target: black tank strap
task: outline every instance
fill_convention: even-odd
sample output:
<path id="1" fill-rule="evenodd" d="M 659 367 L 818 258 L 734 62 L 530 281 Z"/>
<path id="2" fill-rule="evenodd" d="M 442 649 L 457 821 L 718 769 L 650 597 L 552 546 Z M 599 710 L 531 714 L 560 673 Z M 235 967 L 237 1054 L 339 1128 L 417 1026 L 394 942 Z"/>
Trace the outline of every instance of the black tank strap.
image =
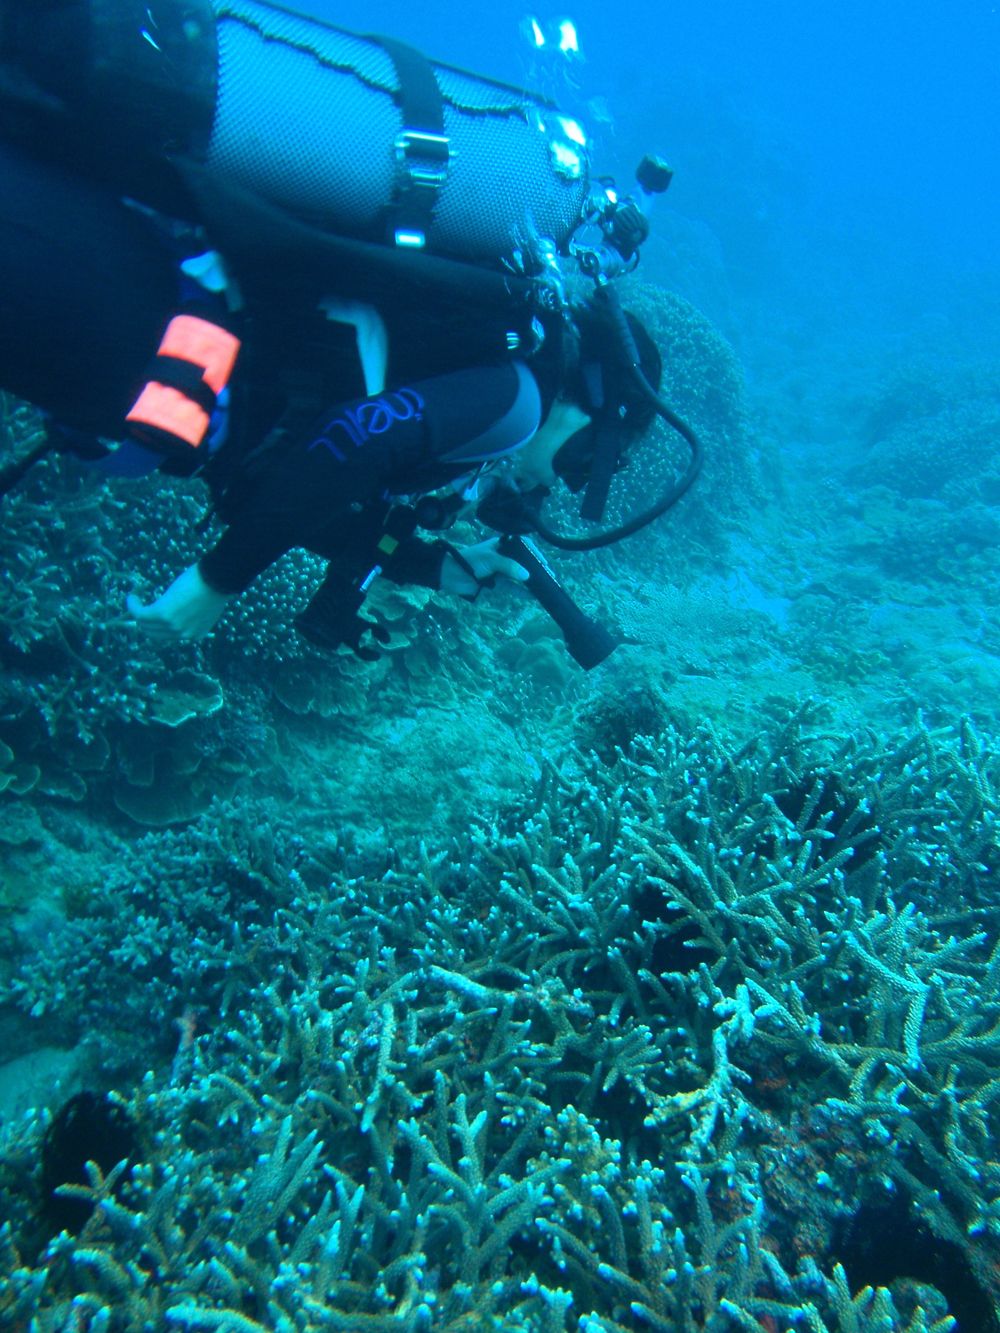
<path id="1" fill-rule="evenodd" d="M 371 39 L 382 47 L 393 61 L 399 84 L 398 98 L 402 115 L 403 127 L 394 144 L 399 173 L 396 196 L 388 210 L 388 240 L 397 246 L 420 249 L 425 246 L 439 192 L 447 178 L 450 156 L 450 146 L 444 123 L 444 102 L 432 64 L 416 49 L 394 38 L 373 35 Z"/>

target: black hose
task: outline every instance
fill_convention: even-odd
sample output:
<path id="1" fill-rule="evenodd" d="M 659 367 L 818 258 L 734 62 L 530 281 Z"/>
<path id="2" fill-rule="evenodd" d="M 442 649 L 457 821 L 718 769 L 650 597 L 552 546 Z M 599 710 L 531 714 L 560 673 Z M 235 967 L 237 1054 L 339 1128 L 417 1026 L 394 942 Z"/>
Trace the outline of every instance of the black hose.
<path id="1" fill-rule="evenodd" d="M 591 550 L 609 546 L 649 525 L 680 500 L 697 478 L 702 468 L 704 453 L 700 440 L 691 427 L 676 414 L 651 386 L 641 368 L 640 355 L 616 289 L 608 283 L 597 287 L 595 296 L 603 305 L 624 367 L 638 389 L 652 405 L 658 416 L 682 437 L 689 446 L 690 456 L 687 466 L 654 504 L 615 528 L 590 536 L 572 537 L 561 534 L 550 528 L 539 516 L 535 521 L 535 530 L 543 539 L 561 550 Z"/>

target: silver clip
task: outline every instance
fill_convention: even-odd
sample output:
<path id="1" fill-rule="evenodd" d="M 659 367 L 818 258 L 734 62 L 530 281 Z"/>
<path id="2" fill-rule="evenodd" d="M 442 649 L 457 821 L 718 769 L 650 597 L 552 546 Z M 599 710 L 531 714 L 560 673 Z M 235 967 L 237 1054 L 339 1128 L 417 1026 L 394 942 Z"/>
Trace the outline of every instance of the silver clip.
<path id="1" fill-rule="evenodd" d="M 443 185 L 447 177 L 451 159 L 450 142 L 448 136 L 413 130 L 403 130 L 395 140 L 396 160 L 405 171 L 411 183 L 416 186 L 436 189 Z"/>

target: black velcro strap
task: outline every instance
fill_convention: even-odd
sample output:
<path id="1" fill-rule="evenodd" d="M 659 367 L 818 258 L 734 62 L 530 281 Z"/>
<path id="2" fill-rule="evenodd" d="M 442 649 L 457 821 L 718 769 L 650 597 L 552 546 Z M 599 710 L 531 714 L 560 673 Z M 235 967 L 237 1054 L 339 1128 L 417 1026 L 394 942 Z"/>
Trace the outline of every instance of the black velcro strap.
<path id="1" fill-rule="evenodd" d="M 146 372 L 146 379 L 177 390 L 196 403 L 210 416 L 215 410 L 217 403 L 217 396 L 203 378 L 203 370 L 191 362 L 184 359 L 158 354 L 149 365 Z"/>
<path id="2" fill-rule="evenodd" d="M 400 169 L 396 196 L 389 209 L 389 241 L 399 245 L 401 236 L 411 236 L 410 244 L 419 248 L 425 243 L 439 191 L 446 179 L 450 158 L 449 142 L 445 134 L 443 97 L 432 65 L 418 50 L 396 39 L 375 35 L 370 39 L 382 46 L 393 62 L 399 85 L 398 97 L 404 126 L 395 143 L 396 158 Z"/>

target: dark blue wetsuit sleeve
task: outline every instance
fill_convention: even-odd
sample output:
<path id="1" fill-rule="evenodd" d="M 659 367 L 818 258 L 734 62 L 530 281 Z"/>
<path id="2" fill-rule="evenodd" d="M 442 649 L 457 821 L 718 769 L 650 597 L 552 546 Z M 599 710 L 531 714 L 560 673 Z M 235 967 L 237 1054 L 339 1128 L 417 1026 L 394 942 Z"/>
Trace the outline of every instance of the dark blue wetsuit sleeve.
<path id="1" fill-rule="evenodd" d="M 436 488 L 475 469 L 481 463 L 510 453 L 528 441 L 540 425 L 541 401 L 536 381 L 524 365 L 514 363 L 459 372 L 404 386 L 375 397 L 342 404 L 322 416 L 301 440 L 263 457 L 259 470 L 241 492 L 236 513 L 226 515 L 229 525 L 218 544 L 199 562 L 202 575 L 213 588 L 225 592 L 241 592 L 260 572 L 292 547 L 303 547 L 328 556 L 344 548 L 344 516 L 352 509 L 389 496 L 415 494 Z"/>

